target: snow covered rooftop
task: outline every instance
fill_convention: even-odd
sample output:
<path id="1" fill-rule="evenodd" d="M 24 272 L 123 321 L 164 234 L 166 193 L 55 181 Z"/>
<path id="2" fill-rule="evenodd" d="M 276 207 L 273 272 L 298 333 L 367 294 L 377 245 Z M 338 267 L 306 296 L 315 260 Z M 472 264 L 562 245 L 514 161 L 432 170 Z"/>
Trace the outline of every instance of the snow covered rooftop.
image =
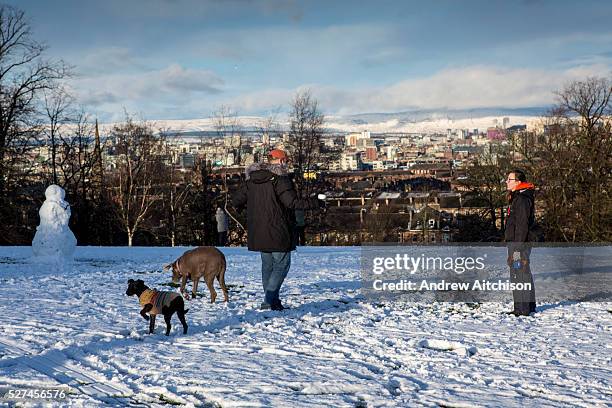
<path id="1" fill-rule="evenodd" d="M 377 199 L 397 199 L 401 197 L 401 193 L 397 192 L 383 192 L 379 195 L 378 195 Z"/>

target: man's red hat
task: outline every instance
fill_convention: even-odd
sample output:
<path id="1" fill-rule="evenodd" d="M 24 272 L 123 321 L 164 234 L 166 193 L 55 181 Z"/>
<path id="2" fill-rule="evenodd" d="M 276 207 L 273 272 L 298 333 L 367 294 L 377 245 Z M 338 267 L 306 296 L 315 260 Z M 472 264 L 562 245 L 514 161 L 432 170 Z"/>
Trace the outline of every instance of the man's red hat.
<path id="1" fill-rule="evenodd" d="M 269 157 L 273 159 L 287 159 L 287 155 L 286 154 L 283 150 L 278 149 L 274 149 L 269 152 Z"/>

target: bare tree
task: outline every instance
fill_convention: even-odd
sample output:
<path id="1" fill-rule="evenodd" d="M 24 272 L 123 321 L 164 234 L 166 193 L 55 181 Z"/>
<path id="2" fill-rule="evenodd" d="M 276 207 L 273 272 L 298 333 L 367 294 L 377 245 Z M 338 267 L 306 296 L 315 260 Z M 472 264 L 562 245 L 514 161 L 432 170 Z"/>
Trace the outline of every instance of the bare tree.
<path id="1" fill-rule="evenodd" d="M 163 147 L 165 152 L 165 156 L 170 161 L 165 172 L 163 183 L 164 198 L 163 202 L 164 212 L 167 222 L 167 231 L 171 246 L 174 247 L 177 243 L 181 228 L 189 223 L 188 211 L 186 204 L 193 186 L 189 178 L 194 176 L 191 170 L 187 175 L 185 172 L 179 171 L 171 161 L 171 148 L 167 138 Z M 169 129 L 159 132 L 166 135 L 170 135 L 171 131 Z"/>
<path id="2" fill-rule="evenodd" d="M 489 229 L 482 229 L 482 224 L 476 225 L 480 233 L 487 235 L 480 238 L 480 240 L 489 238 L 490 232 L 497 230 L 498 212 L 499 214 L 500 224 L 503 228 L 505 215 L 503 210 L 507 203 L 507 194 L 505 185 L 503 182 L 509 171 L 513 170 L 512 160 L 506 147 L 495 144 L 489 147 L 488 151 L 484 151 L 467 169 L 466 174 L 466 178 L 459 183 L 468 191 L 468 199 L 466 203 L 469 205 L 485 208 L 479 215 L 482 221 L 488 219 L 490 223 Z"/>
<path id="3" fill-rule="evenodd" d="M 238 116 L 237 112 L 227 105 L 221 105 L 213 114 L 213 123 L 219 137 L 227 138 L 231 138 L 230 143 L 232 148 L 234 148 L 235 156 L 234 158 L 235 162 L 240 163 L 239 149 L 242 143 L 242 137 L 243 129 Z"/>
<path id="4" fill-rule="evenodd" d="M 72 227 L 79 242 L 86 244 L 93 243 L 100 243 L 99 230 L 106 224 L 109 217 L 107 203 L 100 202 L 100 196 L 93 172 L 97 163 L 94 145 L 94 125 L 87 114 L 83 110 L 75 111 L 71 115 L 71 123 L 59 135 L 58 155 L 56 163 L 58 182 L 66 191 L 73 210 Z M 101 208 L 106 208 L 105 212 Z"/>
<path id="5" fill-rule="evenodd" d="M 360 210 L 360 219 L 363 219 L 361 231 L 366 232 L 371 242 L 385 242 L 392 241 L 397 239 L 395 232 L 398 226 L 396 222 L 397 219 L 387 206 L 381 206 L 378 210 L 365 213 L 364 209 Z"/>
<path id="6" fill-rule="evenodd" d="M 171 246 L 174 247 L 177 242 L 177 237 L 179 229 L 179 222 L 180 218 L 185 212 L 185 208 L 184 206 L 188 197 L 191 186 L 190 184 L 183 185 L 177 184 L 175 177 L 177 172 L 173 170 L 171 173 L 171 179 L 172 184 L 169 186 L 168 195 L 169 195 L 167 203 L 170 222 L 169 229 Z"/>
<path id="7" fill-rule="evenodd" d="M 278 122 L 278 116 L 281 108 L 279 107 L 272 111 L 266 116 L 262 117 L 259 121 L 257 127 L 262 136 L 264 143 L 265 149 L 265 153 L 271 149 L 270 142 L 270 138 L 273 133 L 280 133 L 280 126 Z"/>
<path id="8" fill-rule="evenodd" d="M 292 159 L 292 163 L 295 173 L 295 178 L 296 188 L 301 195 L 309 195 L 309 183 L 304 178 L 304 173 L 308 173 L 315 168 L 324 158 L 321 149 L 324 119 L 324 115 L 320 112 L 317 100 L 312 97 L 311 93 L 307 90 L 298 92 L 291 103 L 290 120 L 290 131 L 287 146 Z"/>
<path id="9" fill-rule="evenodd" d="M 559 106 L 562 109 L 572 114 L 578 115 L 579 121 L 575 123 L 591 138 L 595 138 L 598 133 L 595 129 L 609 122 L 612 111 L 611 97 L 612 91 L 612 80 L 603 78 L 590 77 L 583 81 L 574 81 L 567 84 L 564 89 L 557 93 Z"/>
<path id="10" fill-rule="evenodd" d="M 54 184 L 60 184 L 58 177 L 58 149 L 61 145 L 66 149 L 70 149 L 73 140 L 65 140 L 62 135 L 65 125 L 72 122 L 73 107 L 74 99 L 62 86 L 53 89 L 43 91 L 44 99 L 44 110 L 47 120 L 46 126 L 44 127 L 43 134 L 47 140 L 44 141 L 50 146 L 51 152 L 50 164 L 51 170 L 51 182 Z"/>
<path id="11" fill-rule="evenodd" d="M 110 140 L 106 138 L 102 142 L 97 134 L 97 125 L 83 109 L 75 111 L 70 128 L 70 132 L 63 133 L 61 139 L 62 143 L 59 147 L 60 152 L 58 164 L 58 168 L 61 173 L 59 177 L 63 186 L 85 200 L 92 201 L 99 199 L 102 193 L 104 181 L 101 173 L 103 167 L 101 151 L 109 147 Z"/>
<path id="12" fill-rule="evenodd" d="M 558 94 L 558 103 L 543 120 L 545 130 L 541 143 L 527 155 L 531 170 L 542 190 L 538 196 L 541 201 L 544 219 L 543 224 L 547 230 L 547 239 L 551 240 L 595 242 L 612 240 L 612 133 L 612 79 L 596 78 L 588 78 L 581 81 L 569 82 Z"/>
<path id="13" fill-rule="evenodd" d="M 162 169 L 164 164 L 160 158 L 163 154 L 163 144 L 160 136 L 155 135 L 150 125 L 145 122 L 136 122 L 127 113 L 125 122 L 115 126 L 112 131 L 112 135 L 115 139 L 116 146 L 116 171 L 111 190 L 112 199 L 117 205 L 118 213 L 123 230 L 127 233 L 128 245 L 132 246 L 135 233 L 144 228 L 154 206 L 162 197 L 159 188 L 161 182 L 160 177 L 164 177 Z"/>
<path id="14" fill-rule="evenodd" d="M 213 123 L 215 128 L 220 136 L 232 136 L 239 133 L 242 130 L 240 120 L 239 120 L 237 111 L 233 110 L 231 106 L 226 105 L 222 105 L 217 108 L 213 113 Z"/>
<path id="15" fill-rule="evenodd" d="M 23 11 L 7 5 L 0 5 L 0 196 L 4 195 L 6 186 L 14 174 L 10 166 L 16 163 L 16 157 L 22 157 L 30 146 L 29 139 L 34 138 L 38 132 L 38 105 L 42 91 L 56 88 L 58 81 L 69 75 L 69 68 L 61 61 L 53 62 L 42 58 L 47 47 L 33 39 L 31 29 Z"/>

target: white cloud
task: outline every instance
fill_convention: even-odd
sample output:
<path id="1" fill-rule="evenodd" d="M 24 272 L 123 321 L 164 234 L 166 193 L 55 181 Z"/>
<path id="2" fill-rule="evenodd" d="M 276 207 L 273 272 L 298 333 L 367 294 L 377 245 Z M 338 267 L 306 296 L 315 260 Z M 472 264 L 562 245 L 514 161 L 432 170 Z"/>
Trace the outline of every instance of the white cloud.
<path id="1" fill-rule="evenodd" d="M 122 114 L 124 107 L 131 111 L 142 113 L 149 118 L 195 118 L 208 116 L 218 105 L 225 104 L 231 106 L 240 114 L 258 114 L 277 110 L 287 111 L 291 100 L 299 89 L 309 88 L 326 115 L 376 112 L 397 112 L 410 109 L 464 109 L 484 107 L 529 107 L 550 105 L 555 101 L 555 91 L 560 89 L 570 80 L 583 79 L 589 76 L 609 76 L 611 71 L 609 64 L 585 65 L 562 70 L 526 69 L 513 69 L 482 65 L 444 69 L 426 77 L 402 80 L 387 86 L 349 89 L 341 87 L 316 84 L 305 84 L 297 88 L 269 88 L 248 92 L 221 92 L 227 88 L 221 78 L 209 70 L 188 69 L 176 64 L 143 74 L 109 75 L 99 78 L 78 79 L 75 85 L 81 103 L 111 113 L 112 118 Z"/>
<path id="2" fill-rule="evenodd" d="M 112 47 L 103 47 L 90 49 L 81 56 L 69 55 L 63 56 L 67 61 L 75 66 L 77 75 L 82 78 L 94 77 L 105 74 L 124 72 L 129 72 L 135 70 L 142 70 L 147 68 L 145 61 L 135 56 L 133 52 L 128 48 L 110 46 Z"/>
<path id="3" fill-rule="evenodd" d="M 151 80 L 159 80 L 160 84 L 165 87 L 168 92 L 185 91 L 208 93 L 219 93 L 224 83 L 222 79 L 210 70 L 203 70 L 187 69 L 177 64 L 173 64 L 166 68 L 153 74 Z"/>
<path id="4" fill-rule="evenodd" d="M 75 78 L 71 83 L 79 101 L 86 106 L 103 108 L 107 109 L 112 108 L 109 104 L 116 106 L 118 111 L 122 111 L 122 106 L 136 107 L 140 110 L 145 110 L 153 104 L 165 104 L 169 103 L 179 105 L 189 100 L 189 97 L 216 94 L 220 93 L 224 85 L 224 80 L 210 70 L 191 69 L 185 68 L 177 64 L 173 64 L 165 68 L 141 73 L 99 75 L 95 77 Z"/>
<path id="5" fill-rule="evenodd" d="M 561 89 L 565 83 L 571 80 L 583 79 L 589 76 L 609 76 L 612 68 L 604 63 L 554 71 L 539 69 L 511 69 L 487 66 L 475 66 L 445 69 L 427 77 L 400 81 L 386 87 L 374 87 L 366 89 L 342 89 L 332 86 L 310 85 L 313 96 L 318 99 L 323 109 L 329 113 L 348 114 L 363 112 L 394 112 L 410 109 L 433 109 L 440 108 L 459 109 L 483 107 L 522 107 L 543 106 L 553 103 L 555 99 L 555 91 Z M 246 111 L 268 110 L 280 105 L 287 106 L 297 89 L 276 89 L 252 93 L 238 97 L 228 103 L 239 106 Z"/>

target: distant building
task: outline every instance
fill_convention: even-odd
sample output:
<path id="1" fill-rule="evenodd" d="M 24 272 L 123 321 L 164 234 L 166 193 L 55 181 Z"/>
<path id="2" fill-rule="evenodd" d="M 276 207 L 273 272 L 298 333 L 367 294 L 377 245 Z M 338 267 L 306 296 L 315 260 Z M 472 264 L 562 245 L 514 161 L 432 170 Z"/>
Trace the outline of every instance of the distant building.
<path id="1" fill-rule="evenodd" d="M 381 171 L 386 169 L 383 161 L 381 160 L 376 160 L 372 161 L 372 166 L 373 170 Z"/>
<path id="2" fill-rule="evenodd" d="M 502 129 L 495 127 L 491 127 L 487 129 L 487 139 L 490 140 L 504 140 L 506 139 L 506 135 L 504 129 Z"/>
<path id="3" fill-rule="evenodd" d="M 359 162 L 358 170 L 362 171 L 366 171 L 373 170 L 373 167 L 371 163 L 366 163 L 362 161 Z"/>
<path id="4" fill-rule="evenodd" d="M 263 133 L 261 138 L 261 142 L 266 145 L 269 145 L 270 143 L 270 137 L 268 133 Z"/>
<path id="5" fill-rule="evenodd" d="M 348 147 L 352 147 L 356 146 L 357 142 L 357 134 L 350 134 L 345 136 L 345 146 Z"/>
<path id="6" fill-rule="evenodd" d="M 248 166 L 254 163 L 255 162 L 255 158 L 254 154 L 248 153 L 246 153 L 243 158 L 244 164 L 246 166 Z"/>
<path id="7" fill-rule="evenodd" d="M 189 153 L 184 153 L 179 156 L 179 165 L 183 168 L 191 168 L 195 167 L 195 157 L 193 154 Z"/>
<path id="8" fill-rule="evenodd" d="M 367 160 L 372 161 L 376 160 L 377 158 L 377 151 L 376 147 L 367 147 L 366 150 L 366 156 Z"/>
<path id="9" fill-rule="evenodd" d="M 364 141 L 370 139 L 370 132 L 368 131 L 363 131 L 359 133 L 352 133 L 348 135 L 345 136 L 345 146 L 349 146 L 352 147 L 360 145 L 364 147 L 367 143 Z"/>
<path id="10" fill-rule="evenodd" d="M 413 175 L 418 175 L 423 176 L 446 177 L 450 177 L 451 173 L 451 165 L 444 163 L 424 163 L 422 164 L 414 164 L 410 169 Z"/>
<path id="11" fill-rule="evenodd" d="M 225 165 L 229 167 L 234 165 L 234 153 L 231 153 L 231 152 L 227 154 L 225 162 Z"/>
<path id="12" fill-rule="evenodd" d="M 512 126 L 507 128 L 506 130 L 508 133 L 512 133 L 517 132 L 526 131 L 527 126 L 525 125 L 514 125 Z"/>
<path id="13" fill-rule="evenodd" d="M 398 163 L 393 160 L 386 160 L 388 161 L 383 161 L 385 171 L 386 170 L 390 170 L 397 169 L 398 167 Z"/>
<path id="14" fill-rule="evenodd" d="M 358 153 L 342 153 L 340 161 L 340 168 L 344 171 L 353 170 L 357 170 L 359 167 L 360 158 Z"/>
<path id="15" fill-rule="evenodd" d="M 239 148 L 241 145 L 241 136 L 239 135 L 233 135 L 232 137 L 232 141 L 231 143 L 232 147 L 237 148 Z"/>
<path id="16" fill-rule="evenodd" d="M 452 152 L 454 156 L 465 157 L 475 156 L 480 154 L 482 152 L 482 148 L 483 147 L 479 146 L 459 145 L 452 147 Z"/>

